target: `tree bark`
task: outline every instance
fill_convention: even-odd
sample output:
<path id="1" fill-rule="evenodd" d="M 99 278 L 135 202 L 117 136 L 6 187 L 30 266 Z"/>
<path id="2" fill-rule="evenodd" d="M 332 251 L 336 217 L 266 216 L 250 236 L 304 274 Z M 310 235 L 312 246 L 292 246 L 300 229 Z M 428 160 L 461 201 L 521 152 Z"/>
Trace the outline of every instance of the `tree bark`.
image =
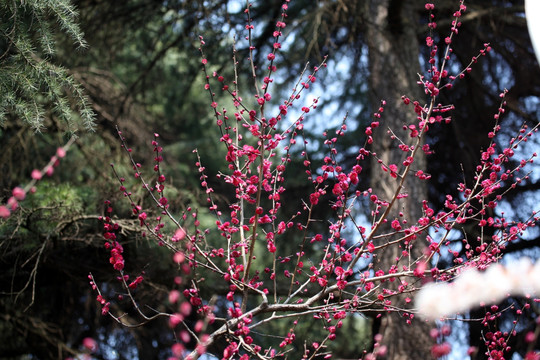
<path id="1" fill-rule="evenodd" d="M 382 100 L 386 101 L 379 128 L 374 131 L 373 151 L 377 154 L 373 159 L 371 185 L 373 191 L 381 200 L 390 201 L 396 192 L 400 178 L 394 179 L 381 169 L 381 162 L 386 165 L 395 164 L 402 170 L 406 154 L 398 148 L 399 142 L 391 139 L 388 133 L 389 128 L 400 139 L 407 144 L 412 145 L 408 132 L 403 129 L 403 125 L 418 124 L 417 116 L 411 106 L 407 107 L 400 98 L 404 95 L 421 103 L 425 96 L 417 84 L 420 71 L 419 56 L 419 45 L 416 34 L 417 18 L 415 1 L 387 0 L 373 0 L 369 2 L 368 17 L 366 25 L 369 56 L 370 84 L 370 102 L 373 110 L 378 109 Z M 382 335 L 382 345 L 386 345 L 388 351 L 385 358 L 394 360 L 419 359 L 429 359 L 432 342 L 429 335 L 430 325 L 415 317 L 409 326 L 402 312 L 390 312 L 375 321 L 374 333 Z M 422 199 L 427 199 L 428 190 L 426 182 L 421 182 L 411 172 L 404 184 L 402 191 L 409 196 L 394 203 L 383 231 L 390 229 L 390 222 L 395 219 L 413 224 L 422 216 Z M 380 251 L 374 260 L 374 270 L 383 269 L 386 273 L 393 264 L 400 268 L 407 263 L 397 261 L 403 249 L 396 246 L 390 246 Z M 423 152 L 419 150 L 413 164 L 413 169 L 425 169 L 426 160 Z M 392 305 L 406 309 L 405 296 L 399 295 L 392 298 Z M 421 244 L 416 244 L 410 251 L 412 259 L 421 256 L 423 250 Z M 384 285 L 391 290 L 396 290 L 398 285 L 397 281 Z M 376 245 L 380 245 L 392 239 L 381 239 Z M 416 279 L 406 279 L 411 283 Z"/>

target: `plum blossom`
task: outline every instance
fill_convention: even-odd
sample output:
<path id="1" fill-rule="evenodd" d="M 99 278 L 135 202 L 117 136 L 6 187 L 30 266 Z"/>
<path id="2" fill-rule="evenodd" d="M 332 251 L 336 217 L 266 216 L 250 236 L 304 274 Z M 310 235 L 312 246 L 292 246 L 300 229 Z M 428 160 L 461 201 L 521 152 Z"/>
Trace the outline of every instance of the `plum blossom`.
<path id="1" fill-rule="evenodd" d="M 0 206 L 0 217 L 3 218 L 8 218 L 10 215 L 10 211 L 7 206 L 1 205 Z"/>
<path id="2" fill-rule="evenodd" d="M 34 169 L 31 174 L 32 179 L 36 180 L 40 180 L 42 178 L 42 174 L 39 170 L 35 169 Z"/>
<path id="3" fill-rule="evenodd" d="M 24 200 L 26 196 L 26 194 L 25 190 L 20 187 L 15 187 L 12 192 L 13 197 L 17 200 L 20 201 Z"/>
<path id="4" fill-rule="evenodd" d="M 83 345 L 88 351 L 92 352 L 92 353 L 97 351 L 98 347 L 97 341 L 92 338 L 88 337 L 87 337 L 83 339 Z"/>

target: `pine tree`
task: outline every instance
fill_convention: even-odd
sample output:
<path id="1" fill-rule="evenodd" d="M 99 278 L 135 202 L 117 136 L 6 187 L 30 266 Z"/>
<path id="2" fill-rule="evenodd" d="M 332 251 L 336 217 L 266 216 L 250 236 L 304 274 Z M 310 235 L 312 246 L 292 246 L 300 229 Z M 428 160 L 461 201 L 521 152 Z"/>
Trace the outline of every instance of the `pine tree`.
<path id="1" fill-rule="evenodd" d="M 4 127 L 8 119 L 18 119 L 36 131 L 44 129 L 44 119 L 49 112 L 65 122 L 65 130 L 71 133 L 76 132 L 80 125 L 89 130 L 93 129 L 94 115 L 89 102 L 80 87 L 66 69 L 54 63 L 57 39 L 62 34 L 69 36 L 77 49 L 83 49 L 87 46 L 77 22 L 77 11 L 69 0 L 50 1 L 44 0 L 30 0 L 26 1 L 8 1 L 0 3 L 0 91 L 2 95 L 0 102 L 0 126 Z"/>

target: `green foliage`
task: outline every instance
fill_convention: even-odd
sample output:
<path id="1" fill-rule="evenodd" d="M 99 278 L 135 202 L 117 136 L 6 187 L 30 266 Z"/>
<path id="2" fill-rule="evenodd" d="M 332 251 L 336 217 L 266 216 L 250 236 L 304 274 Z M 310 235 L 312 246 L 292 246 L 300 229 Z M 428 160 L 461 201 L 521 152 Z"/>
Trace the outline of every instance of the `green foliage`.
<path id="1" fill-rule="evenodd" d="M 0 102 L 0 126 L 5 126 L 6 119 L 17 118 L 29 125 L 36 131 L 43 130 L 45 117 L 51 115 L 58 117 L 66 126 L 66 132 L 75 133 L 79 124 L 89 130 L 94 128 L 94 115 L 87 98 L 67 70 L 53 63 L 56 45 L 57 28 L 71 38 L 80 49 L 86 46 L 83 35 L 76 21 L 77 12 L 69 0 L 50 1 L 46 0 L 8 1 L 0 3 L 0 91 L 2 95 Z"/>
<path id="2" fill-rule="evenodd" d="M 0 226 L 0 234 L 5 235 L 9 234 L 15 229 L 18 233 L 18 237 L 25 237 L 31 234 L 41 234 L 45 236 L 55 235 L 64 224 L 72 222 L 77 218 L 90 211 L 89 207 L 94 208 L 97 201 L 97 195 L 94 188 L 83 186 L 75 186 L 67 183 L 57 184 L 47 181 L 42 181 L 35 193 L 28 197 L 25 201 L 21 203 L 21 210 L 17 213 L 18 215 L 7 221 Z M 31 247 L 36 244 L 29 240 L 35 239 L 39 241 L 37 238 L 29 236 L 26 246 Z"/>

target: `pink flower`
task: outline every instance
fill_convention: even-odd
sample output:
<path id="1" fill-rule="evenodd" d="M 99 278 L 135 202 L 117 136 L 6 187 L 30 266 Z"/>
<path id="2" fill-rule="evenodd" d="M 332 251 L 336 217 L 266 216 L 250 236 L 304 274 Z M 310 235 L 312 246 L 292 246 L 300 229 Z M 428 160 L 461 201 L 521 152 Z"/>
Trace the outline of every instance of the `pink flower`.
<path id="1" fill-rule="evenodd" d="M 172 359 L 176 359 L 180 357 L 184 351 L 184 347 L 183 345 L 179 343 L 176 343 L 171 346 L 171 351 L 176 357 L 169 358 Z"/>
<path id="2" fill-rule="evenodd" d="M 176 313 L 177 314 L 173 314 L 169 319 L 169 324 L 171 328 L 173 328 L 183 321 L 184 317 L 180 314 Z"/>
<path id="3" fill-rule="evenodd" d="M 342 280 L 338 280 L 336 285 L 339 289 L 344 290 L 346 288 L 347 282 L 348 281 Z"/>
<path id="4" fill-rule="evenodd" d="M 175 242 L 183 240 L 186 236 L 186 233 L 184 229 L 182 228 L 178 228 L 180 229 L 177 229 L 172 239 L 171 240 Z"/>
<path id="5" fill-rule="evenodd" d="M 540 354 L 539 354 L 535 352 L 531 351 L 527 353 L 524 359 L 527 360 L 539 360 L 540 358 Z"/>
<path id="6" fill-rule="evenodd" d="M 140 226 L 143 226 L 145 222 L 146 218 L 147 220 L 147 214 L 145 212 L 141 212 L 143 213 L 140 213 L 138 217 L 140 221 Z"/>
<path id="7" fill-rule="evenodd" d="M 83 346 L 88 350 L 93 353 L 94 352 L 97 350 L 98 346 L 97 342 L 92 338 L 88 337 L 87 337 L 83 339 Z"/>
<path id="8" fill-rule="evenodd" d="M 176 303 L 178 300 L 180 296 L 180 292 L 177 290 L 172 290 L 169 294 L 169 302 L 172 304 Z"/>
<path id="9" fill-rule="evenodd" d="M 39 170 L 35 169 L 34 169 L 31 174 L 32 179 L 36 180 L 40 180 L 42 178 L 42 174 Z"/>
<path id="10" fill-rule="evenodd" d="M 424 276 L 424 273 L 427 268 L 427 264 L 424 262 L 419 262 L 417 266 L 414 270 L 413 272 L 414 276 L 421 278 L 425 277 Z"/>
<path id="11" fill-rule="evenodd" d="M 142 276 L 138 276 L 134 281 L 129 284 L 129 288 L 132 289 L 138 288 L 136 287 L 142 282 L 144 278 Z"/>
<path id="12" fill-rule="evenodd" d="M 13 196 L 8 199 L 7 204 L 11 210 L 11 211 L 15 211 L 18 207 L 18 203 L 16 199 Z"/>
<path id="13" fill-rule="evenodd" d="M 21 201 L 25 199 L 26 193 L 21 187 L 15 187 L 12 192 L 14 198 L 17 200 Z"/>
<path id="14" fill-rule="evenodd" d="M 57 149 L 56 154 L 58 158 L 61 158 L 65 157 L 66 154 L 66 150 L 62 147 L 61 147 Z"/>
<path id="15" fill-rule="evenodd" d="M 450 353 L 451 349 L 451 345 L 445 342 L 441 344 L 436 344 L 432 346 L 431 352 L 434 357 L 439 358 L 444 356 Z"/>
<path id="16" fill-rule="evenodd" d="M 180 312 L 186 316 L 190 314 L 192 310 L 192 307 L 190 303 L 186 301 L 185 301 L 180 304 Z"/>
<path id="17" fill-rule="evenodd" d="M 184 253 L 180 252 L 176 252 L 173 257 L 174 262 L 178 264 L 182 263 L 185 259 L 185 257 Z"/>
<path id="18" fill-rule="evenodd" d="M 272 253 L 275 253 L 276 251 L 277 250 L 273 241 L 268 241 L 267 246 L 268 251 Z"/>
<path id="19" fill-rule="evenodd" d="M 8 218 L 10 215 L 10 211 L 6 206 L 2 205 L 0 207 L 0 217 L 3 218 Z"/>
<path id="20" fill-rule="evenodd" d="M 108 301 L 102 308 L 102 315 L 107 315 L 109 311 L 110 307 L 110 303 Z"/>

